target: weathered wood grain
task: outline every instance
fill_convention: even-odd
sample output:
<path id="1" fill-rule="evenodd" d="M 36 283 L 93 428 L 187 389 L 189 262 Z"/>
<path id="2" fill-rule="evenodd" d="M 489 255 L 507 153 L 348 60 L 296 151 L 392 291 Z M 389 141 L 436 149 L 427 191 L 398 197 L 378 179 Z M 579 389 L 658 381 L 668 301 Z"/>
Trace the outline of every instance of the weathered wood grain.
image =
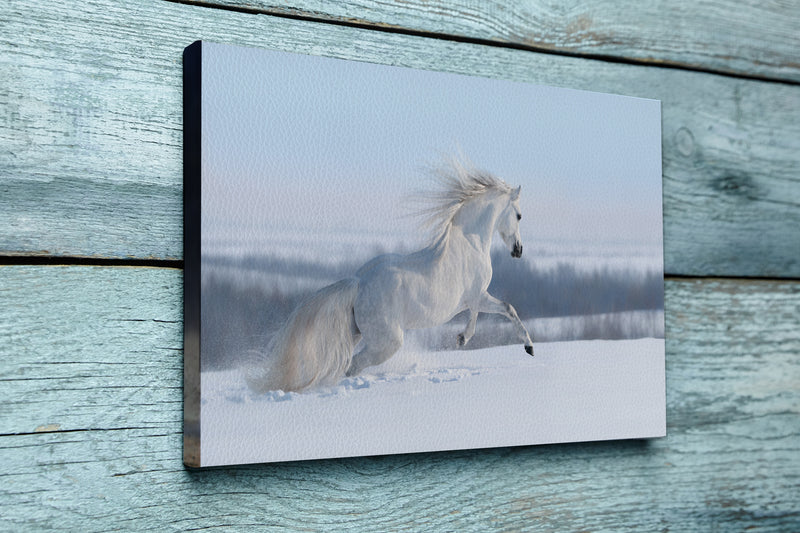
<path id="1" fill-rule="evenodd" d="M 800 3 L 717 0 L 707 0 L 696 2 L 648 2 L 622 3 L 607 0 L 555 2 L 545 0 L 521 1 L 413 0 L 391 3 L 362 0 L 333 1 L 325 0 L 299 0 L 279 4 L 263 0 L 188 0 L 196 4 L 221 6 L 264 13 L 459 37 L 555 52 L 666 65 L 747 76 L 756 76 L 800 82 L 800 32 Z"/>
<path id="2" fill-rule="evenodd" d="M 667 379 L 668 437 L 651 441 L 610 442 L 323 461 L 191 471 L 181 466 L 182 271 L 161 268 L 0 267 L 0 390 L 5 403 L 0 413 L 0 489 L 2 530 L 185 530 L 198 528 L 380 531 L 401 530 L 667 530 L 671 531 L 734 530 L 792 531 L 800 528 L 800 338 L 800 282 L 667 281 Z"/>
<path id="3" fill-rule="evenodd" d="M 13 0 L 0 6 L 0 105 L 4 110 L 0 139 L 0 254 L 156 258 L 181 258 L 181 50 L 196 38 L 261 47 L 661 99 L 663 103 L 665 251 L 666 271 L 677 274 L 800 277 L 800 150 L 800 87 L 676 70 L 627 65 L 380 32 L 150 0 L 128 5 L 104 0 L 67 4 Z"/>

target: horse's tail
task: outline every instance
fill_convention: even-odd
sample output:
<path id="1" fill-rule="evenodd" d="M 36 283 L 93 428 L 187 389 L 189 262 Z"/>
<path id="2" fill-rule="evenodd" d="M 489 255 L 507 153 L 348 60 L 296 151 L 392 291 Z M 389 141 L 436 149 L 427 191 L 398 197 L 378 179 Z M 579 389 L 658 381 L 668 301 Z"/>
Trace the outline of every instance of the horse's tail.
<path id="1" fill-rule="evenodd" d="M 284 325 L 273 338 L 270 344 L 270 363 L 267 369 L 247 376 L 251 388 L 260 392 L 272 390 L 299 391 L 317 385 L 333 384 L 343 377 L 350 364 L 359 333 L 354 318 L 353 307 L 358 288 L 358 279 L 350 278 L 338 282 L 324 288 L 302 301 L 292 313 Z"/>

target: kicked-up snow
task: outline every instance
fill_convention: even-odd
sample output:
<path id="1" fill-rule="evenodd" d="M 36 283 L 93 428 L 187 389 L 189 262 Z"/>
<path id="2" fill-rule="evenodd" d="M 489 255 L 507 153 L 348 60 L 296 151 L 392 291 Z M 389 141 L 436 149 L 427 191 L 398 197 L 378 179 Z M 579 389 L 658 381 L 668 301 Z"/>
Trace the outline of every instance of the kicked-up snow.
<path id="1" fill-rule="evenodd" d="M 258 394 L 249 389 L 245 380 L 247 368 L 201 373 L 201 458 L 203 466 L 339 457 L 596 440 L 657 437 L 665 435 L 664 339 L 534 343 L 535 357 L 527 356 L 521 344 L 473 350 L 431 352 L 416 348 L 410 343 L 383 365 L 366 369 L 360 376 L 342 379 L 338 385 L 299 393 L 276 391 Z"/>

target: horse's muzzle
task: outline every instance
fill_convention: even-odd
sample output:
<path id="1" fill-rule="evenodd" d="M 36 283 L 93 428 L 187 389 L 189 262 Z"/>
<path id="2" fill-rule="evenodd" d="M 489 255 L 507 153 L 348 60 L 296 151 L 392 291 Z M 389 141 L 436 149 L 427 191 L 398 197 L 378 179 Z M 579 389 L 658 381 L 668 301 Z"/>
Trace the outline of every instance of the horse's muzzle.
<path id="1" fill-rule="evenodd" d="M 518 242 L 516 242 L 513 247 L 511 254 L 512 257 L 517 258 L 521 257 L 523 248 L 521 244 Z"/>

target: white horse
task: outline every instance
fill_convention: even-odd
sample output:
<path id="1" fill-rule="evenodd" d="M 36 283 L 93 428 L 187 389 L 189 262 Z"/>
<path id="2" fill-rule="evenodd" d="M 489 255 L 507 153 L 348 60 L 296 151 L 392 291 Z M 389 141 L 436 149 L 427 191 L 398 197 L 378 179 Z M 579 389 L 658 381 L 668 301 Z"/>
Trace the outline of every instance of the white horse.
<path id="1" fill-rule="evenodd" d="M 532 340 L 513 307 L 487 293 L 492 276 L 490 249 L 494 232 L 498 232 L 514 258 L 520 257 L 523 249 L 519 233 L 520 209 L 519 205 L 520 187 L 513 189 L 499 178 L 455 163 L 437 175 L 444 189 L 429 196 L 436 204 L 427 211 L 429 222 L 436 225 L 435 237 L 428 247 L 407 255 L 389 254 L 376 257 L 360 268 L 352 278 L 345 279 L 322 289 L 301 302 L 269 345 L 274 364 L 262 374 L 249 376 L 250 386 L 257 390 L 299 391 L 313 386 L 334 384 L 346 375 L 355 376 L 367 367 L 380 364 L 397 352 L 403 344 L 404 330 L 431 327 L 445 323 L 464 310 L 470 310 L 466 330 L 457 336 L 457 344 L 464 347 L 474 335 L 478 313 L 494 313 L 503 315 L 511 321 L 528 354 L 533 355 Z M 360 350 L 352 355 L 360 340 Z"/>

